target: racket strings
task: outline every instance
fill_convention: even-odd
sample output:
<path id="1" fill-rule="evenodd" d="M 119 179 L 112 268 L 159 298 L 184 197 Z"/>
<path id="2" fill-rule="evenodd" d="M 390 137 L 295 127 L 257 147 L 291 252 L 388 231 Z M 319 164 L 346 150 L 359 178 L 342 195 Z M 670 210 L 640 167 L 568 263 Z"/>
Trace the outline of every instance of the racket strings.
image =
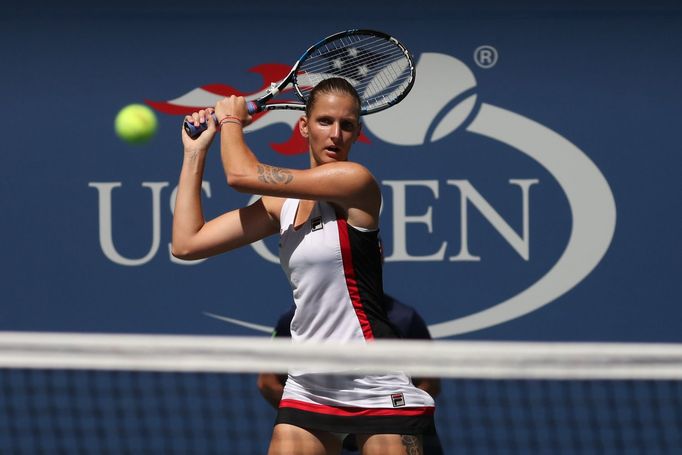
<path id="1" fill-rule="evenodd" d="M 299 79 L 296 84 L 306 100 L 311 89 L 322 80 L 334 76 L 342 77 L 348 80 L 357 90 L 363 103 L 362 110 L 365 112 L 381 106 L 389 105 L 396 101 L 410 84 L 412 77 L 412 66 L 406 51 L 394 42 L 373 36 L 361 37 L 354 35 L 329 42 L 314 52 L 299 67 Z"/>
<path id="2" fill-rule="evenodd" d="M 409 62 L 405 61 L 397 61 L 387 64 L 383 63 L 385 67 L 373 74 L 371 78 L 364 79 L 359 80 L 353 71 L 339 71 L 331 75 L 343 77 L 350 81 L 354 86 L 364 101 L 371 102 L 373 98 L 380 96 L 383 98 L 397 98 L 409 84 L 412 74 L 408 71 L 409 67 Z M 329 73 L 308 73 L 309 87 L 313 87 L 323 79 L 330 77 Z"/>
<path id="3" fill-rule="evenodd" d="M 322 72 L 329 72 L 350 75 L 353 73 L 358 73 L 364 66 L 368 71 L 372 69 L 388 65 L 394 62 L 401 61 L 407 62 L 405 55 L 401 53 L 397 55 L 390 55 L 385 53 L 381 55 L 367 53 L 363 49 L 361 52 L 367 54 L 362 57 L 354 57 L 348 58 L 341 55 L 335 56 L 325 55 L 310 64 L 305 64 L 306 71 L 311 73 Z M 334 67 L 334 60 L 338 59 L 343 66 L 338 67 Z M 332 71 L 323 71 L 330 68 Z"/>
<path id="4" fill-rule="evenodd" d="M 370 47 L 352 47 L 349 45 L 342 47 L 338 47 L 310 56 L 302 66 L 306 66 L 306 71 L 311 72 L 323 72 L 322 70 L 329 68 L 331 58 L 345 59 L 344 66 L 354 70 L 363 65 L 370 67 L 373 66 L 385 65 L 398 60 L 407 60 L 405 53 L 397 46 L 383 39 L 378 46 Z M 350 54 L 352 48 L 359 56 L 354 56 L 342 55 L 344 52 Z M 336 68 L 337 71 L 344 73 L 343 68 Z"/>

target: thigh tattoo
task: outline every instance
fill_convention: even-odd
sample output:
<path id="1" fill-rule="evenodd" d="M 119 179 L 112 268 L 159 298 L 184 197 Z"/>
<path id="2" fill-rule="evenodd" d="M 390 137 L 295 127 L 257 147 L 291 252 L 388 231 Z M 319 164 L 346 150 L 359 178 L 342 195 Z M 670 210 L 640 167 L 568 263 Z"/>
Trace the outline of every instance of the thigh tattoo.
<path id="1" fill-rule="evenodd" d="M 406 450 L 406 454 L 411 455 L 422 455 L 422 451 L 419 442 L 419 437 L 412 435 L 401 435 L 401 441 Z"/>

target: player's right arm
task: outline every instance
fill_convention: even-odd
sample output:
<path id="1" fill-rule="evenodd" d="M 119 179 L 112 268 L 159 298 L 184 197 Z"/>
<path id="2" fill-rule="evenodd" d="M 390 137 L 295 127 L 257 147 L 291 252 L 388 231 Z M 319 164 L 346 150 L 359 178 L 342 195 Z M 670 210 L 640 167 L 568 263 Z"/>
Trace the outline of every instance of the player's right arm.
<path id="1" fill-rule="evenodd" d="M 208 257 L 252 243 L 279 232 L 279 214 L 283 200 L 272 197 L 264 197 L 247 207 L 225 213 L 207 222 L 204 218 L 201 197 L 201 188 L 207 152 L 216 132 L 215 124 L 208 122 L 208 129 L 195 140 L 190 139 L 183 130 L 182 134 L 184 149 L 183 163 L 180 175 L 174 211 L 172 241 L 172 254 L 181 259 L 198 259 Z M 210 111 L 201 111 L 204 116 L 210 115 Z"/>

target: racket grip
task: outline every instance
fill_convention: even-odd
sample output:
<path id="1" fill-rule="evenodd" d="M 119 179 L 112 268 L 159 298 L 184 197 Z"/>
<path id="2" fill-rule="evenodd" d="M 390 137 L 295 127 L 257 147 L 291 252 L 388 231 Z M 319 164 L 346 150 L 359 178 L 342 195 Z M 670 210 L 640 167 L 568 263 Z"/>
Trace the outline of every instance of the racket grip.
<path id="1" fill-rule="evenodd" d="M 193 122 L 184 121 L 183 126 L 185 131 L 190 138 L 195 139 L 200 136 L 202 132 L 206 130 L 208 126 L 207 122 L 200 123 L 199 126 L 195 126 Z M 218 120 L 214 113 L 212 113 L 211 118 L 216 125 L 218 124 Z"/>
<path id="2" fill-rule="evenodd" d="M 252 115 L 256 113 L 260 112 L 263 110 L 261 106 L 257 103 L 253 101 L 247 101 L 246 103 L 246 107 L 249 114 Z"/>
<path id="3" fill-rule="evenodd" d="M 201 125 L 196 126 L 191 122 L 184 121 L 183 126 L 186 132 L 190 138 L 195 139 L 204 131 L 208 128 L 208 124 L 205 122 L 199 124 Z M 250 115 L 262 111 L 262 107 L 254 101 L 247 101 L 246 106 L 247 110 Z M 217 126 L 219 124 L 218 119 L 213 112 L 210 116 Z"/>

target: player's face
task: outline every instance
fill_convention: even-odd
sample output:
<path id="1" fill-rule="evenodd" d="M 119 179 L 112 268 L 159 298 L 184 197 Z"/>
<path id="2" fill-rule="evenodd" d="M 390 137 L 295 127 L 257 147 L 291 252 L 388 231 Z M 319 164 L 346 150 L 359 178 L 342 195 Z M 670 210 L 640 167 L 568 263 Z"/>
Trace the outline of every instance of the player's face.
<path id="1" fill-rule="evenodd" d="M 308 139 L 311 153 L 311 163 L 312 167 L 330 162 L 347 160 L 351 147 L 360 134 L 360 126 L 356 101 L 349 95 L 337 93 L 324 93 L 319 95 L 308 117 L 303 116 L 300 123 L 301 134 Z"/>

